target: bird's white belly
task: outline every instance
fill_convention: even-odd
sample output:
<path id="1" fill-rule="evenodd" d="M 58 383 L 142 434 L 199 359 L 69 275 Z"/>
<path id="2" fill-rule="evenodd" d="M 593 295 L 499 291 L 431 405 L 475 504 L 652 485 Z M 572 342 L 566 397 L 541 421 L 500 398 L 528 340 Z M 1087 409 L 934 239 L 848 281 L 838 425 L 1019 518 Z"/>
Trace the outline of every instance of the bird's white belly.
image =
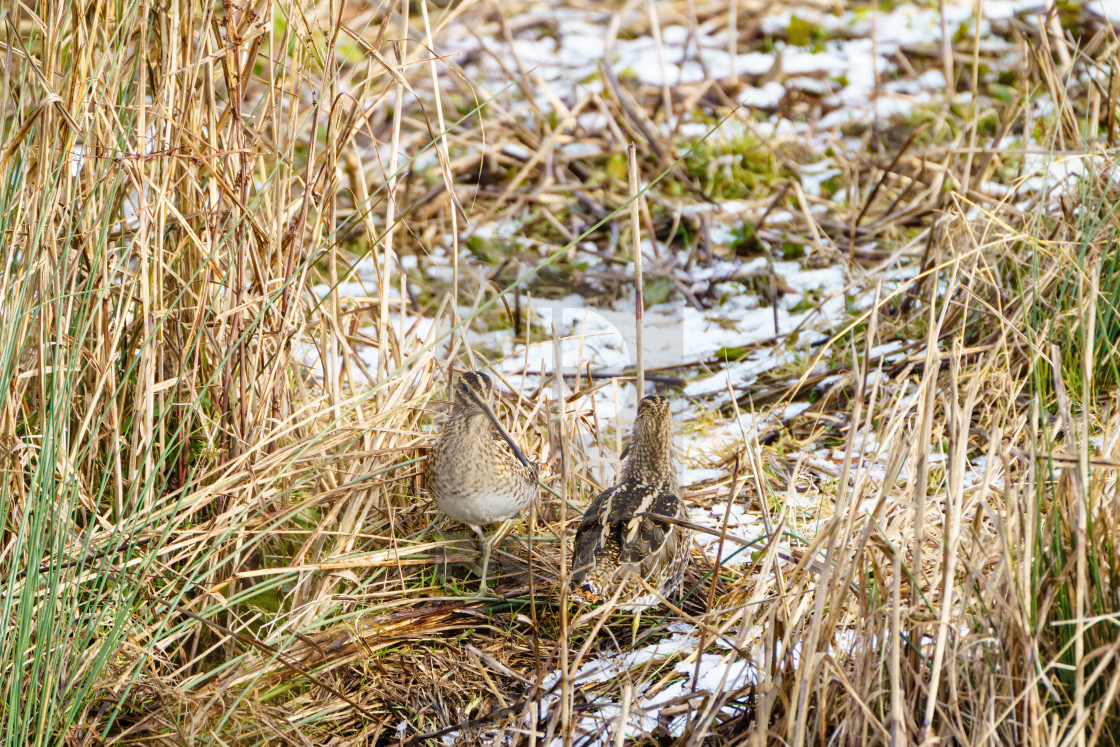
<path id="1" fill-rule="evenodd" d="M 436 471 L 433 494 L 437 506 L 450 517 L 465 524 L 476 526 L 499 523 L 515 515 L 529 503 L 536 494 L 536 482 L 514 474 L 498 475 L 492 470 L 480 469 L 476 465 L 486 460 L 464 459 L 458 470 L 441 469 Z"/>
<path id="2" fill-rule="evenodd" d="M 455 488 L 437 494 L 436 502 L 440 509 L 453 519 L 469 525 L 487 525 L 501 522 L 515 515 L 529 503 L 532 497 L 524 488 L 518 490 L 502 489 L 493 486 L 484 492 L 467 491 Z"/>

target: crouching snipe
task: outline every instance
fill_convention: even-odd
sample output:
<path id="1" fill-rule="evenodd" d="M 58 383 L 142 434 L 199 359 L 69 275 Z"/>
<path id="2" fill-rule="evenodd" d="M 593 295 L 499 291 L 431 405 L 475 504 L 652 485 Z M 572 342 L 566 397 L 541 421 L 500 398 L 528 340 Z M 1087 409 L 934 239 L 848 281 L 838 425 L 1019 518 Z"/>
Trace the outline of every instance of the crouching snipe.
<path id="1" fill-rule="evenodd" d="M 617 597 L 617 607 L 639 612 L 676 592 L 682 581 L 691 553 L 692 532 L 659 516 L 685 520 L 687 516 L 676 478 L 672 455 L 672 420 L 668 399 L 653 394 L 641 400 L 621 476 L 616 484 L 596 497 L 585 512 L 576 534 L 571 581 L 573 593 L 588 603 L 606 602 Z"/>
<path id="2" fill-rule="evenodd" d="M 480 595 L 487 593 L 487 574 L 491 545 L 483 531 L 482 526 L 506 521 L 517 514 L 537 496 L 538 466 L 529 461 L 497 419 L 489 404 L 493 395 L 493 386 L 489 377 L 480 371 L 462 374 L 456 388 L 452 412 L 428 458 L 426 480 L 438 507 L 448 516 L 471 527 L 482 542 Z"/>

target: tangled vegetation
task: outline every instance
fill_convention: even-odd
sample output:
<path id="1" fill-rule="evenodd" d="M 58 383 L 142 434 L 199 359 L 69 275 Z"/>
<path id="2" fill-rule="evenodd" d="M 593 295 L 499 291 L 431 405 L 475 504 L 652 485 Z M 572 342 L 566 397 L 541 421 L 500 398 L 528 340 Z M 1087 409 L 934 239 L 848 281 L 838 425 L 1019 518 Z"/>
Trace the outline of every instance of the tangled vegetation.
<path id="1" fill-rule="evenodd" d="M 1110 744 L 1120 740 L 1116 472 L 1120 457 L 1116 147 L 1120 92 L 1116 32 L 1087 2 L 948 28 L 948 38 L 901 44 L 887 84 L 943 77 L 947 88 L 900 113 L 820 124 L 846 106 L 833 99 L 859 71 L 808 75 L 780 66 L 650 84 L 646 68 L 589 67 L 581 98 L 557 94 L 538 64 L 496 53 L 559 37 L 581 12 L 594 13 L 609 44 L 649 38 L 663 65 L 670 40 L 724 34 L 734 52 L 829 54 L 861 34 L 808 5 L 773 23 L 766 3 L 511 3 L 103 3 L 16 4 L 3 15 L 0 185 L 0 445 L 0 739 L 7 745 L 543 743 L 586 744 Z M 632 371 L 531 369 L 526 345 L 554 338 L 531 303 L 577 295 L 591 308 L 633 308 L 634 225 L 646 241 L 645 302 L 711 321 L 744 297 L 773 317 L 774 335 L 746 339 L 727 310 L 728 341 L 712 352 L 649 369 L 654 385 L 687 405 L 680 438 L 699 441 L 714 428 L 741 428 L 685 492 L 694 508 L 712 513 L 718 543 L 697 545 L 681 600 L 648 613 L 633 640 L 629 617 L 591 617 L 566 595 L 567 549 L 582 507 L 610 478 L 622 437 L 587 403 L 632 378 Z M 543 469 L 548 490 L 501 545 L 502 599 L 471 599 L 473 546 L 427 500 L 422 466 L 454 372 L 500 366 L 518 354 L 525 358 L 500 414 Z M 844 273 L 840 293 L 792 285 L 778 262 Z M 727 527 L 734 509 L 765 528 L 742 542 Z M 904 4 L 879 2 L 850 11 L 866 25 Z M 741 218 L 729 231 L 711 216 L 732 201 Z M 724 372 L 722 390 L 697 394 L 688 385 Z M 761 355 L 776 363 L 747 378 L 739 367 Z"/>

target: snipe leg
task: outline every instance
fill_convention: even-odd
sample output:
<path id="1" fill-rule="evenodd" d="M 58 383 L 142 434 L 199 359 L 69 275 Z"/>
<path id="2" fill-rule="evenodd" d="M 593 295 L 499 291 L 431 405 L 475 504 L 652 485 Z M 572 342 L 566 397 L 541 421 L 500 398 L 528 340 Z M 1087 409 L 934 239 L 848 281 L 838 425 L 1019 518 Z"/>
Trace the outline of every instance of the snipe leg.
<path id="1" fill-rule="evenodd" d="M 489 561 L 493 544 L 500 542 L 513 520 L 505 520 L 488 539 L 481 526 L 475 525 L 470 525 L 471 529 L 478 535 L 481 547 L 481 556 L 480 560 L 481 570 L 481 579 L 477 596 L 486 596 L 490 595 L 491 590 L 487 583 Z"/>
<path id="2" fill-rule="evenodd" d="M 481 526 L 473 525 L 470 527 L 479 537 L 481 545 L 481 556 L 480 560 L 481 570 L 481 578 L 477 596 L 488 596 L 491 590 L 487 584 L 488 572 L 488 566 L 491 550 L 491 546 L 490 542 L 483 531 Z"/>

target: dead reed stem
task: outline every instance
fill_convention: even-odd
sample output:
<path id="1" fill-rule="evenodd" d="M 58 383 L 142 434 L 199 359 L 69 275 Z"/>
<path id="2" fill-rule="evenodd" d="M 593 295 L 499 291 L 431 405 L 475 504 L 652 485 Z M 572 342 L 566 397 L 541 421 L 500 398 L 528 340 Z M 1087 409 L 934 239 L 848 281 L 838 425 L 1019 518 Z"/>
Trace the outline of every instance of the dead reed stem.
<path id="1" fill-rule="evenodd" d="M 637 397 L 640 401 L 645 394 L 644 342 L 644 286 L 642 270 L 642 252 L 640 226 L 640 214 L 641 196 L 638 186 L 638 169 L 635 144 L 629 143 L 627 153 L 630 192 L 632 200 L 630 214 L 631 238 L 634 266 L 635 310 L 636 383 Z"/>

